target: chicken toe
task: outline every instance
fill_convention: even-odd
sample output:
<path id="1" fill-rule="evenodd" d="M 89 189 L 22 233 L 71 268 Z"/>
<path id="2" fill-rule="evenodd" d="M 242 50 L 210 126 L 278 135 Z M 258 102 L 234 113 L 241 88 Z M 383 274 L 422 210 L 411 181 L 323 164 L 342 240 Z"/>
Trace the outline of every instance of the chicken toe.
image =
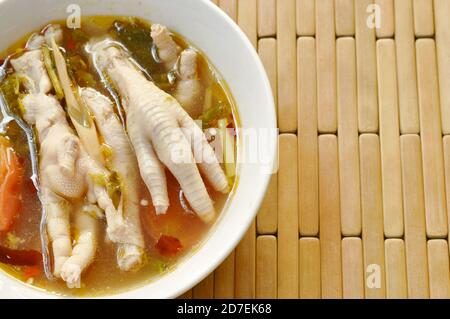
<path id="1" fill-rule="evenodd" d="M 180 50 L 179 46 L 175 42 L 172 37 L 169 31 L 166 27 L 159 24 L 153 24 L 151 27 L 151 36 L 158 50 L 158 56 L 161 61 L 165 66 L 168 71 L 173 68 L 177 61 Z"/>
<path id="2" fill-rule="evenodd" d="M 68 288 L 80 288 L 82 272 L 91 264 L 94 259 L 97 246 L 97 238 L 98 234 L 96 217 L 92 212 L 88 212 L 82 209 L 74 213 L 74 220 L 75 232 L 77 236 L 71 255 L 64 263 L 61 270 L 61 277 L 67 284 Z"/>
<path id="3" fill-rule="evenodd" d="M 47 229 L 52 248 L 54 264 L 53 274 L 58 278 L 61 276 L 61 270 L 64 264 L 70 256 L 72 252 L 72 248 L 70 228 L 70 206 L 68 202 L 54 194 L 48 189 L 44 189 L 42 196 L 45 204 L 45 208 L 47 225 Z"/>
<path id="4" fill-rule="evenodd" d="M 31 93 L 48 93 L 52 87 L 50 79 L 47 74 L 45 70 L 45 66 L 43 60 L 43 55 L 41 50 L 32 50 L 24 54 L 20 57 L 16 59 L 11 60 L 11 64 L 17 73 L 27 78 L 24 84 L 27 90 Z"/>
<path id="5" fill-rule="evenodd" d="M 196 50 L 189 48 L 181 52 L 179 64 L 179 78 L 174 95 L 177 100 L 192 118 L 198 118 L 202 112 L 203 88 L 198 76 L 197 67 L 197 60 L 198 58 Z"/>

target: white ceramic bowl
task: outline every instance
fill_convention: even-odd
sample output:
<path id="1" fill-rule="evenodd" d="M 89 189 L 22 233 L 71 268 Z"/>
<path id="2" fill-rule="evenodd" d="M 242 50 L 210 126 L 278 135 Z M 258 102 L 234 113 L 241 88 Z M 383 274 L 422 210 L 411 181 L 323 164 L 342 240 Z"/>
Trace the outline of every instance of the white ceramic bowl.
<path id="1" fill-rule="evenodd" d="M 276 125 L 275 109 L 271 90 L 266 74 L 257 54 L 249 41 L 236 24 L 218 8 L 207 0 L 22 0 L 0 0 L 0 51 L 29 32 L 33 31 L 51 20 L 67 19 L 67 6 L 75 2 L 80 6 L 82 15 L 115 15 L 136 16 L 166 25 L 180 34 L 203 51 L 228 84 L 237 104 L 243 129 L 275 129 Z M 192 254 L 178 265 L 175 270 L 144 286 L 112 296 L 122 298 L 172 298 L 178 296 L 195 285 L 215 269 L 235 247 L 245 233 L 255 216 L 262 200 L 269 180 L 269 175 L 263 171 L 274 164 L 277 138 L 276 134 L 271 134 L 260 142 L 257 150 L 264 158 L 264 162 L 240 163 L 240 177 L 237 191 L 200 249 Z M 54 296 L 30 287 L 12 278 L 0 271 L 0 298 L 41 298 Z M 256 151 L 254 142 L 241 136 L 240 159 Z"/>

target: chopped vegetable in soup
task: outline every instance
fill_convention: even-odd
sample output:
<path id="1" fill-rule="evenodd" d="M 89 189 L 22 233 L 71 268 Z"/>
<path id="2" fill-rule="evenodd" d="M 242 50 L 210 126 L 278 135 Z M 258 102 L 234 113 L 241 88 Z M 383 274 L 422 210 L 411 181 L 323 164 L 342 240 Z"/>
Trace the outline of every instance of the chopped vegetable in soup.
<path id="1" fill-rule="evenodd" d="M 67 29 L 63 22 L 54 22 L 12 46 L 0 58 L 0 102 L 2 117 L 0 129 L 0 267 L 12 276 L 41 289 L 64 295 L 90 296 L 118 293 L 157 279 L 195 251 L 205 238 L 232 193 L 237 179 L 236 151 L 237 114 L 232 99 L 220 77 L 201 52 L 162 25 L 149 23 L 135 18 L 113 17 L 89 17 L 83 19 L 81 29 Z M 208 129 L 216 127 L 217 137 Z"/>

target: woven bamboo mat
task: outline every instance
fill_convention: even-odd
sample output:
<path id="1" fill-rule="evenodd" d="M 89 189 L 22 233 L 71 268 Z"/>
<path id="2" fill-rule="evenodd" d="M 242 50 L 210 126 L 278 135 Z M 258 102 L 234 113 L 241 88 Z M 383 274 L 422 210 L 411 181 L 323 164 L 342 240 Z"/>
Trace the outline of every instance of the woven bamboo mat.
<path id="1" fill-rule="evenodd" d="M 450 0 L 215 0 L 217 4 L 240 25 L 257 49 L 267 69 L 277 99 L 280 152 L 279 174 L 273 176 L 265 201 L 254 224 L 233 254 L 212 274 L 183 297 L 188 298 L 346 298 L 446 298 L 450 297 L 448 226 L 450 203 L 450 82 Z M 367 24 L 378 22 L 369 18 L 368 7 L 381 17 L 379 28 L 369 28 Z"/>

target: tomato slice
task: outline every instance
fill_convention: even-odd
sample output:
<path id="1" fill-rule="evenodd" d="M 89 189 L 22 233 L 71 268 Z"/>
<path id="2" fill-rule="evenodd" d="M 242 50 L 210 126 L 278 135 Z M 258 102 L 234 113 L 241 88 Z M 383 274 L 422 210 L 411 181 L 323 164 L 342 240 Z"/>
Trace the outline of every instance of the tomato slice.
<path id="1" fill-rule="evenodd" d="M 12 227 L 22 208 L 22 187 L 24 183 L 24 169 L 20 159 L 14 151 L 9 142 L 6 138 L 0 136 L 0 233 L 8 232 Z"/>
<path id="2" fill-rule="evenodd" d="M 34 266 L 24 266 L 23 269 L 23 277 L 25 281 L 31 278 L 33 278 L 41 274 L 42 270 L 42 268 L 40 265 L 36 265 Z"/>
<path id="3" fill-rule="evenodd" d="M 155 247 L 158 251 L 160 255 L 165 256 L 172 256 L 176 255 L 180 250 L 181 252 L 182 246 L 180 240 L 174 237 L 165 235 L 161 235 Z"/>

